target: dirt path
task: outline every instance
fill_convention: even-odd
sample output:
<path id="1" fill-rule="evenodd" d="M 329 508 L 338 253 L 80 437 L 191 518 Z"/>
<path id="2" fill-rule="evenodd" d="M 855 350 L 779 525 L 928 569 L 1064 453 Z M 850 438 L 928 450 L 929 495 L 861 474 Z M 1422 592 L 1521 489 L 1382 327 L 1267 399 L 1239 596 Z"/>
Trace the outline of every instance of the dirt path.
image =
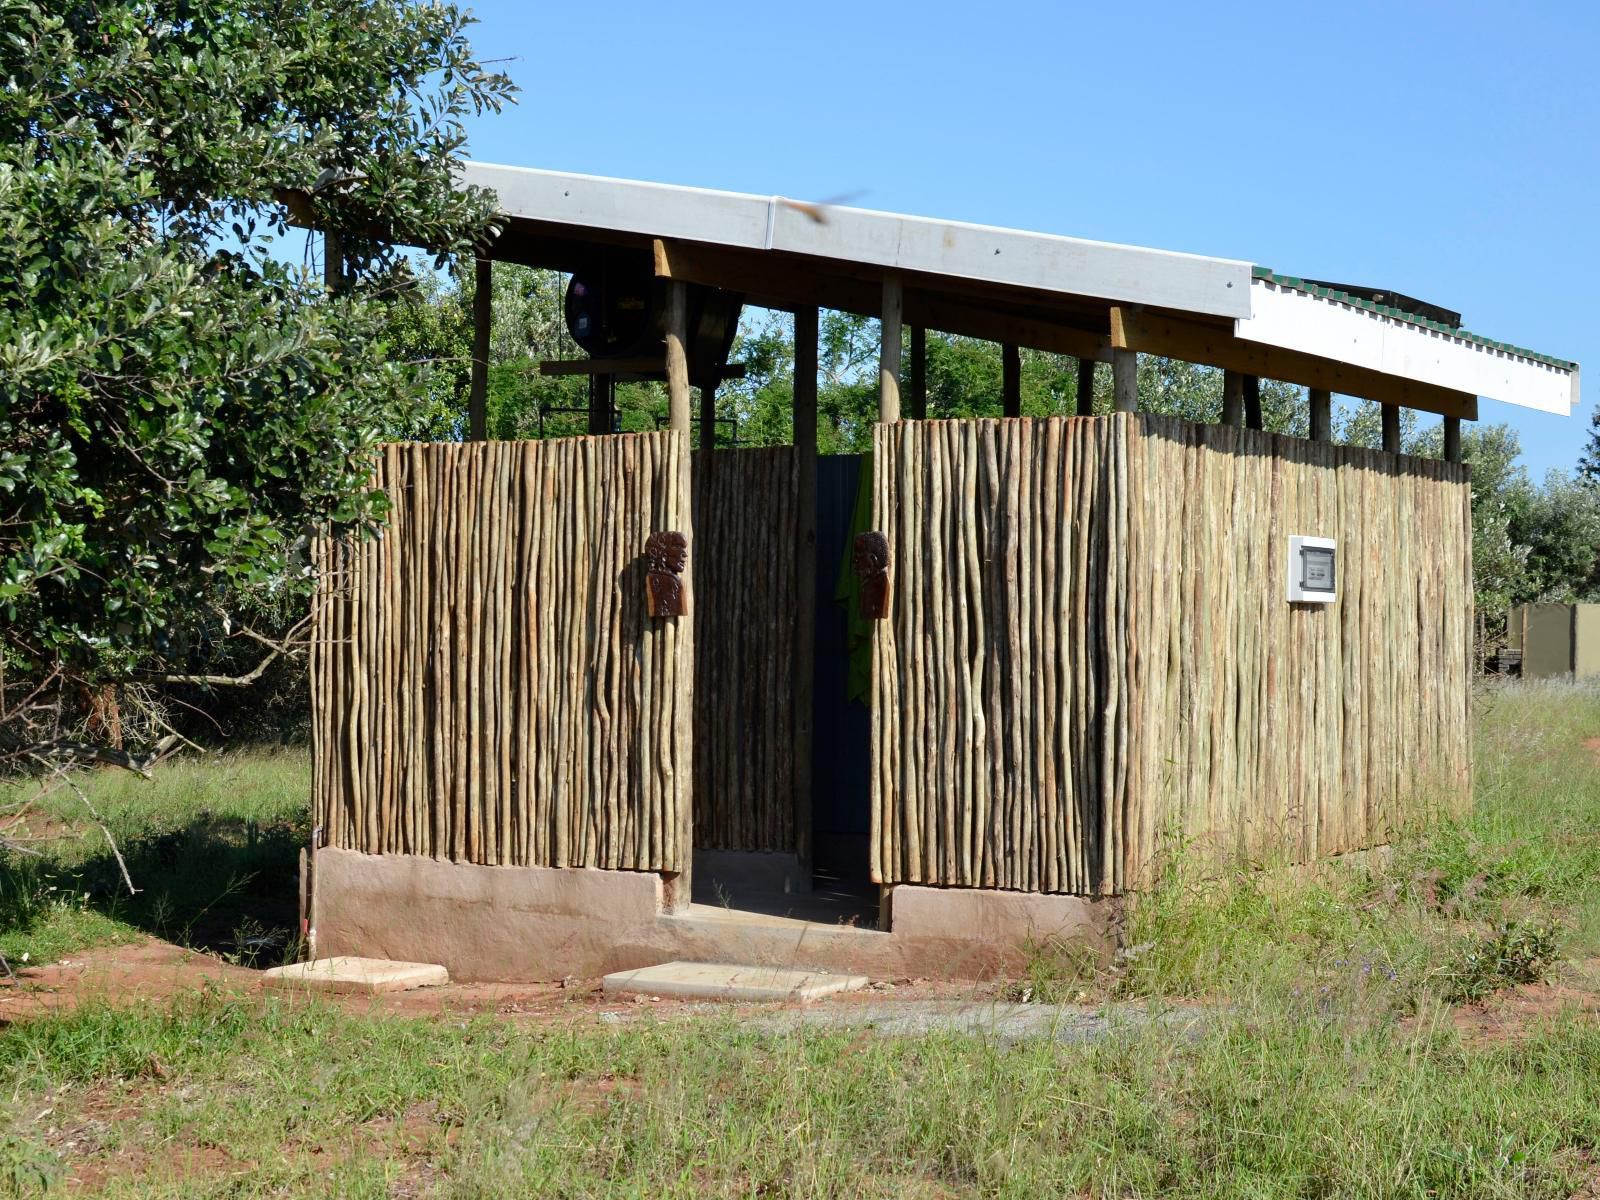
<path id="1" fill-rule="evenodd" d="M 935 1029 L 990 1033 L 1003 1037 L 1050 1036 L 1073 1041 L 1099 1036 L 1121 1024 L 1144 1019 L 1145 1004 L 1021 1005 L 1005 1002 L 992 987 L 918 980 L 876 984 L 867 991 L 841 994 L 817 1004 L 728 1005 L 713 1002 L 605 995 L 598 979 L 570 980 L 564 984 L 470 983 L 375 996 L 314 994 L 351 1012 L 423 1017 L 484 1014 L 537 1023 L 591 1022 L 610 1026 L 639 1020 L 732 1013 L 773 1031 L 805 1026 L 869 1028 L 887 1034 L 917 1034 Z M 86 1002 L 164 1002 L 209 987 L 241 996 L 266 992 L 260 972 L 148 937 L 131 943 L 93 948 L 59 962 L 22 968 L 14 982 L 0 978 L 0 1025 L 70 1010 Z M 1451 1025 L 1466 1038 L 1480 1043 L 1513 1040 L 1564 1012 L 1600 1018 L 1600 958 L 1566 965 L 1550 982 L 1517 987 L 1450 1012 Z M 1192 1034 L 1203 1006 L 1181 1007 L 1160 1017 Z M 292 1002 L 306 994 L 278 990 L 271 994 Z"/>
<path id="2" fill-rule="evenodd" d="M 167 1001 L 208 986 L 241 995 L 265 992 L 261 973 L 147 936 L 128 944 L 95 947 L 58 962 L 20 968 L 15 982 L 0 978 L 0 1025 L 68 1010 L 86 1002 Z M 491 1014 L 540 1023 L 587 1017 L 608 1025 L 636 1017 L 727 1011 L 727 1007 L 665 998 L 606 996 L 598 979 L 572 979 L 563 984 L 511 983 L 464 983 L 375 996 L 315 994 L 355 1013 L 385 1012 L 409 1016 Z M 833 1000 L 834 1005 L 854 1006 L 903 999 L 950 1002 L 986 999 L 987 992 L 970 984 L 942 984 L 929 981 L 904 981 Z M 754 1012 L 773 1013 L 787 1005 L 750 1006 Z M 302 993 L 276 990 L 273 994 L 291 1001 Z"/>

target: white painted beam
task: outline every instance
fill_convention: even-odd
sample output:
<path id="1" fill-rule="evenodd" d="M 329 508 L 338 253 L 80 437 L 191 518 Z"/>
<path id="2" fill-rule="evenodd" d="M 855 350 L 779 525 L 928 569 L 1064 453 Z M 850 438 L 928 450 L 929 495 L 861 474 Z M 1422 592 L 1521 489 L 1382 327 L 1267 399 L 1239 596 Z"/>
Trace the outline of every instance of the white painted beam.
<path id="1" fill-rule="evenodd" d="M 1309 293 L 1268 280 L 1252 280 L 1252 315 L 1235 323 L 1239 338 L 1320 356 L 1392 375 L 1560 415 L 1570 415 L 1578 400 L 1578 372 L 1540 361 L 1330 298 Z"/>
<path id="2" fill-rule="evenodd" d="M 494 190 L 503 215 L 570 226 L 758 250 L 779 250 L 883 268 L 1228 317 L 1249 316 L 1251 265 L 1245 262 L 844 207 L 820 207 L 780 198 L 470 162 L 464 168 L 461 182 Z"/>

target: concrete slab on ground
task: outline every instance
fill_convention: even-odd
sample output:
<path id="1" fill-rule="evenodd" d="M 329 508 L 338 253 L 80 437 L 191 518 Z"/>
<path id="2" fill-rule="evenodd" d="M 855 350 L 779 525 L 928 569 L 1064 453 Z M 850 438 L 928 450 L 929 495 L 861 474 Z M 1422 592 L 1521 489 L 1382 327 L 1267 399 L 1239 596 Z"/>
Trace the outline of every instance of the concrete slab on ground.
<path id="1" fill-rule="evenodd" d="M 1191 1005 L 1167 1006 L 1128 1004 L 1101 1006 L 1058 1004 L 1024 1004 L 1000 1001 L 888 1000 L 840 1005 L 816 1011 L 792 1012 L 755 1017 L 748 1023 L 766 1032 L 785 1033 L 801 1028 L 862 1029 L 885 1036 L 912 1037 L 938 1033 L 954 1033 L 993 1038 L 1000 1041 L 1047 1040 L 1069 1043 L 1090 1043 L 1119 1033 L 1129 1034 L 1154 1026 L 1177 1037 L 1196 1038 L 1221 1009 Z"/>
<path id="2" fill-rule="evenodd" d="M 1092 1042 L 1117 1033 L 1133 1032 L 1155 1025 L 1180 1036 L 1197 1036 L 1215 1010 L 1194 1006 L 1152 1007 L 1140 1004 L 1105 1006 L 1054 1004 L 1025 1004 L 997 1001 L 887 1000 L 810 1012 L 789 1013 L 755 1019 L 750 1023 L 769 1032 L 788 1032 L 801 1027 L 840 1029 L 859 1028 L 888 1036 L 917 1036 L 935 1033 L 954 1033 L 992 1037 L 1002 1041 L 1044 1039 L 1072 1043 Z"/>
<path id="3" fill-rule="evenodd" d="M 740 1001 L 807 1001 L 838 992 L 866 987 L 867 977 L 757 966 L 677 961 L 605 975 L 603 985 L 606 993 L 635 993 L 663 996 Z"/>
<path id="4" fill-rule="evenodd" d="M 447 984 L 451 981 L 445 967 L 435 964 L 396 961 L 350 956 L 339 956 L 269 969 L 263 973 L 265 986 L 283 988 L 303 988 L 344 993 L 386 993 Z"/>

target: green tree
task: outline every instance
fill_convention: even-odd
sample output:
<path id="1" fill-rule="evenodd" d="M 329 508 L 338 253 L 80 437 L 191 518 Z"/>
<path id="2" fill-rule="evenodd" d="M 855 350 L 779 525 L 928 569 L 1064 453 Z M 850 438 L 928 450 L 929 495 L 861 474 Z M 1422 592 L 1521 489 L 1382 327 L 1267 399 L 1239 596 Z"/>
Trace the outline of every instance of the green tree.
<path id="1" fill-rule="evenodd" d="M 1342 444 L 1375 449 L 1382 449 L 1382 406 L 1375 402 L 1362 400 L 1336 410 L 1334 440 Z M 1437 425 L 1421 427 L 1417 411 L 1407 408 L 1400 408 L 1400 445 L 1402 453 L 1426 456 L 1437 456 L 1442 445 L 1442 436 Z"/>
<path id="2" fill-rule="evenodd" d="M 1533 488 L 1523 467 L 1517 462 L 1521 446 L 1514 430 L 1505 424 L 1464 428 L 1462 436 L 1462 459 L 1470 465 L 1475 606 L 1484 617 L 1503 613 L 1509 606 L 1529 598 L 1528 560 L 1529 548 L 1523 538 Z"/>
<path id="3" fill-rule="evenodd" d="M 1600 551 L 1600 491 L 1586 480 L 1552 469 L 1541 486 L 1532 490 L 1513 527 L 1514 538 L 1527 547 L 1526 570 L 1519 600 L 1567 603 L 1596 599 L 1595 567 Z"/>
<path id="4" fill-rule="evenodd" d="M 371 448 L 382 435 L 441 420 L 438 396 L 420 405 L 393 315 L 416 285 L 394 243 L 426 247 L 442 261 L 471 247 L 491 218 L 491 197 L 452 186 L 467 114 L 500 107 L 511 84 L 474 61 L 458 8 L 411 0 L 0 0 L 0 512 L 0 608 L 6 666 L 35 680 L 161 677 L 199 638 L 233 630 L 242 595 L 307 591 L 304 547 L 311 532 L 329 523 L 360 528 L 382 518 L 382 498 L 366 489 Z M 343 231 L 346 289 L 330 298 L 316 278 L 276 256 L 295 216 Z"/>

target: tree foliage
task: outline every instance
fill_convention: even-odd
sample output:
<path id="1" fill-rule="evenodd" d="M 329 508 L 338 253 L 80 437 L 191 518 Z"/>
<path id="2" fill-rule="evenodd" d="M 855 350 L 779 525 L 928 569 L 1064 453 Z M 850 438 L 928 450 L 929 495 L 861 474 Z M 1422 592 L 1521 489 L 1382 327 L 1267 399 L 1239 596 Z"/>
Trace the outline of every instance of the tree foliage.
<path id="1" fill-rule="evenodd" d="M 305 538 L 323 522 L 362 527 L 381 516 L 381 496 L 367 490 L 369 450 L 381 436 L 447 423 L 455 409 L 447 393 L 428 400 L 406 350 L 407 324 L 440 315 L 403 295 L 414 284 L 394 242 L 426 247 L 442 262 L 480 238 L 492 212 L 488 196 L 452 187 L 467 115 L 502 105 L 511 85 L 476 62 L 466 39 L 467 19 L 455 6 L 402 0 L 0 0 L 0 618 L 11 668 L 100 680 L 160 672 L 253 592 L 303 589 Z M 283 262 L 295 215 L 341 231 L 349 286 L 333 297 L 305 267 Z M 432 349 L 435 331 L 413 329 L 415 347 Z"/>

